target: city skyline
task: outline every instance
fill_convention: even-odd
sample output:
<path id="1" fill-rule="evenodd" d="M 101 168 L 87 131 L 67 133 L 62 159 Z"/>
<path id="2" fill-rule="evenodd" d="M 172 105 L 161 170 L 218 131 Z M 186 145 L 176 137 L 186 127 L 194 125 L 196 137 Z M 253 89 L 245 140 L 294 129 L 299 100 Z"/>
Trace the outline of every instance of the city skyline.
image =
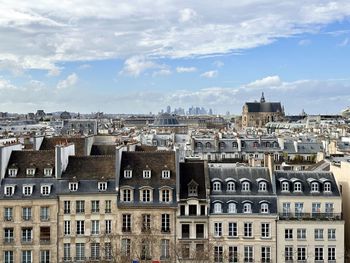
<path id="1" fill-rule="evenodd" d="M 0 44 L 0 111 L 25 113 L 43 109 L 47 112 L 62 110 L 75 112 L 142 113 L 157 112 L 169 105 L 186 109 L 192 105 L 213 109 L 214 113 L 225 114 L 227 110 L 234 114 L 241 114 L 243 104 L 247 101 L 259 100 L 263 90 L 267 101 L 281 102 L 287 114 L 298 114 L 304 109 L 307 114 L 337 114 L 350 105 L 349 81 L 350 55 L 350 4 L 347 0 L 329 1 L 311 0 L 301 5 L 293 1 L 276 2 L 271 0 L 262 2 L 256 0 L 243 3 L 222 2 L 220 6 L 206 0 L 199 7 L 193 0 L 182 3 L 171 1 L 131 1 L 123 2 L 104 1 L 100 3 L 62 2 L 53 4 L 42 1 L 32 1 L 28 3 L 14 3 L 10 1 L 0 1 L 0 31 L 3 38 Z"/>

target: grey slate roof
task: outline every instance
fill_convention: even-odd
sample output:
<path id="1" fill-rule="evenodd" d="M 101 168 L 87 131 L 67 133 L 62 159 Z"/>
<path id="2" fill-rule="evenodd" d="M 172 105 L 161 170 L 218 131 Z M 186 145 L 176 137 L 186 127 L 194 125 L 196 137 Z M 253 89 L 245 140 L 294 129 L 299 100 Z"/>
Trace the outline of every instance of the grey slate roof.
<path id="1" fill-rule="evenodd" d="M 194 198 L 202 199 L 206 199 L 206 183 L 207 177 L 206 179 L 204 162 L 202 161 L 195 161 L 197 162 L 192 162 L 180 163 L 180 199 L 187 199 L 188 197 L 188 184 L 193 180 L 196 184 L 197 182 L 198 186 L 197 190 L 198 196 Z"/>

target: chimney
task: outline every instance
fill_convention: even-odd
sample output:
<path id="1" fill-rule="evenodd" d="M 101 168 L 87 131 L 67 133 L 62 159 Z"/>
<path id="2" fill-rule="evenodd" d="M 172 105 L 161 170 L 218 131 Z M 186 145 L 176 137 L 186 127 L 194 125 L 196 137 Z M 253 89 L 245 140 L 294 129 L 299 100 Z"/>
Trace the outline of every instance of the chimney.
<path id="1" fill-rule="evenodd" d="M 66 169 L 68 165 L 69 157 L 70 156 L 74 156 L 75 154 L 75 145 L 73 144 L 70 144 L 66 145 L 56 145 L 55 148 L 55 175 L 57 179 L 60 179 L 62 175 L 62 174 Z"/>
<path id="2" fill-rule="evenodd" d="M 274 167 L 274 163 L 273 154 L 271 153 L 269 154 L 268 155 L 268 167 L 271 181 L 272 179 L 273 181 Z"/>

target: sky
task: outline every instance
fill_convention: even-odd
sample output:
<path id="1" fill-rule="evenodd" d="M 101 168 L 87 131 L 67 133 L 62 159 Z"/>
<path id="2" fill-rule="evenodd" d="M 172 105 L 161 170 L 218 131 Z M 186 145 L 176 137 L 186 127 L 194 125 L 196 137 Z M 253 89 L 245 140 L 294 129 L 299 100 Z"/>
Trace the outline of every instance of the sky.
<path id="1" fill-rule="evenodd" d="M 337 114 L 350 105 L 350 0 L 283 0 L 202 1 L 188 0 L 130 0 L 68 1 L 38 0 L 24 1 L 0 0 L 0 111 L 25 113 L 43 109 L 47 112 L 64 110 L 85 113 L 101 111 L 108 113 L 156 113 L 167 106 L 188 108 L 192 106 L 211 108 L 218 114 L 226 113 L 241 114 L 243 104 L 248 101 L 259 100 L 263 91 L 267 101 L 279 101 L 284 105 L 286 114 L 299 114 L 303 110 L 309 114 Z"/>

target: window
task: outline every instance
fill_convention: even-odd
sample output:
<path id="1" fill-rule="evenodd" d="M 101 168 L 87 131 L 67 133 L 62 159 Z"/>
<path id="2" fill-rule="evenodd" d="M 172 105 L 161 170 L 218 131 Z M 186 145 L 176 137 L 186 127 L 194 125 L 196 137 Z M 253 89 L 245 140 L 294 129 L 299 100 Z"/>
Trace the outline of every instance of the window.
<path id="1" fill-rule="evenodd" d="M 101 191 L 106 191 L 107 189 L 107 182 L 98 182 L 98 190 Z"/>
<path id="2" fill-rule="evenodd" d="M 211 148 L 211 144 L 212 143 L 208 142 L 205 144 L 206 148 L 206 149 L 210 149 Z"/>
<path id="3" fill-rule="evenodd" d="M 100 204 L 99 200 L 92 200 L 91 203 L 91 212 L 94 213 L 99 213 L 100 209 Z"/>
<path id="4" fill-rule="evenodd" d="M 131 240 L 129 239 L 123 238 L 121 241 L 121 249 L 122 255 L 126 257 L 130 257 L 131 249 Z"/>
<path id="5" fill-rule="evenodd" d="M 311 192 L 319 192 L 319 184 L 316 182 L 312 182 L 311 185 Z"/>
<path id="6" fill-rule="evenodd" d="M 261 223 L 261 237 L 264 238 L 270 238 L 270 224 L 268 223 Z"/>
<path id="7" fill-rule="evenodd" d="M 243 206 L 243 213 L 252 213 L 251 204 L 249 203 L 244 203 Z"/>
<path id="8" fill-rule="evenodd" d="M 298 228 L 297 231 L 297 239 L 300 240 L 305 240 L 306 238 L 306 229 L 302 228 Z"/>
<path id="9" fill-rule="evenodd" d="M 297 260 L 300 261 L 305 261 L 306 259 L 306 247 L 298 247 L 297 250 Z"/>
<path id="10" fill-rule="evenodd" d="M 28 196 L 32 195 L 33 187 L 32 185 L 24 185 L 23 188 L 23 194 L 24 196 Z"/>
<path id="11" fill-rule="evenodd" d="M 190 225 L 188 224 L 181 224 L 181 236 L 184 240 L 184 238 L 189 238 L 190 236 Z"/>
<path id="12" fill-rule="evenodd" d="M 100 258 L 100 243 L 93 242 L 92 244 L 91 242 L 91 258 L 92 260 L 96 260 Z"/>
<path id="13" fill-rule="evenodd" d="M 236 237 L 238 236 L 237 229 L 237 223 L 235 222 L 229 222 L 228 225 L 229 233 L 229 237 Z"/>
<path id="14" fill-rule="evenodd" d="M 32 251 L 30 250 L 25 250 L 23 251 L 22 252 L 22 256 L 21 263 L 32 263 Z"/>
<path id="15" fill-rule="evenodd" d="M 295 214 L 297 217 L 301 217 L 303 214 L 304 209 L 302 208 L 304 208 L 304 204 L 300 202 L 296 202 L 295 205 Z"/>
<path id="16" fill-rule="evenodd" d="M 125 202 L 131 202 L 131 190 L 129 189 L 125 189 L 121 192 L 123 193 L 122 196 L 122 201 Z"/>
<path id="17" fill-rule="evenodd" d="M 76 213 L 85 213 L 85 201 L 81 200 L 77 200 L 76 203 Z"/>
<path id="18" fill-rule="evenodd" d="M 13 208 L 11 207 L 5 207 L 4 210 L 4 220 L 7 221 L 12 221 L 13 219 Z"/>
<path id="19" fill-rule="evenodd" d="M 16 177 L 18 170 L 17 168 L 10 168 L 9 170 L 8 168 L 8 173 L 9 177 Z"/>
<path id="20" fill-rule="evenodd" d="M 336 240 L 336 229 L 328 229 L 328 240 Z"/>
<path id="21" fill-rule="evenodd" d="M 4 192 L 5 196 L 12 196 L 14 194 L 15 186 L 11 185 L 12 186 L 5 185 Z"/>
<path id="22" fill-rule="evenodd" d="M 204 238 L 204 224 L 196 224 L 196 237 L 197 239 L 202 238 Z"/>
<path id="23" fill-rule="evenodd" d="M 107 234 L 111 234 L 112 232 L 112 220 L 105 220 L 105 233 Z"/>
<path id="24" fill-rule="evenodd" d="M 49 177 L 52 176 L 53 169 L 51 168 L 44 168 L 44 175 L 45 177 Z"/>
<path id="25" fill-rule="evenodd" d="M 190 256 L 190 245 L 188 244 L 182 244 L 181 249 L 182 258 L 184 259 L 188 259 Z"/>
<path id="26" fill-rule="evenodd" d="M 143 170 L 143 178 L 148 179 L 152 178 L 151 177 L 151 170 Z"/>
<path id="27" fill-rule="evenodd" d="M 40 263 L 50 263 L 50 251 L 48 250 L 41 250 L 40 253 Z"/>
<path id="28" fill-rule="evenodd" d="M 214 213 L 222 213 L 222 207 L 221 203 L 215 203 L 214 206 Z"/>
<path id="29" fill-rule="evenodd" d="M 327 217 L 332 217 L 333 215 L 334 208 L 334 204 L 332 203 L 325 203 L 325 212 Z"/>
<path id="30" fill-rule="evenodd" d="M 285 239 L 293 239 L 293 229 L 285 229 Z"/>
<path id="31" fill-rule="evenodd" d="M 222 223 L 220 222 L 215 222 L 214 225 L 214 237 L 221 237 L 222 235 Z"/>
<path id="32" fill-rule="evenodd" d="M 142 197 L 141 201 L 144 202 L 151 202 L 151 190 L 149 189 L 144 189 L 142 190 L 141 191 L 141 197 Z"/>
<path id="33" fill-rule="evenodd" d="M 282 204 L 282 208 L 283 216 L 285 217 L 289 217 L 291 210 L 290 212 L 291 208 L 291 204 L 289 202 L 285 202 Z"/>
<path id="34" fill-rule="evenodd" d="M 253 246 L 244 246 L 244 262 L 253 262 Z"/>
<path id="35" fill-rule="evenodd" d="M 35 168 L 27 168 L 26 171 L 26 175 L 29 176 L 34 176 L 35 174 Z"/>
<path id="36" fill-rule="evenodd" d="M 227 185 L 227 191 L 235 191 L 235 183 L 233 182 L 228 182 Z"/>
<path id="37" fill-rule="evenodd" d="M 41 188 L 41 195 L 45 196 L 49 195 L 51 190 L 51 186 L 49 185 L 42 185 Z"/>
<path id="38" fill-rule="evenodd" d="M 214 261 L 215 263 L 219 263 L 223 262 L 223 247 L 221 246 L 215 246 L 214 249 Z"/>
<path id="39" fill-rule="evenodd" d="M 170 190 L 168 189 L 163 189 L 165 190 L 161 190 L 161 202 L 170 202 Z"/>
<path id="40" fill-rule="evenodd" d="M 334 247 L 328 247 L 328 261 L 334 261 L 335 263 L 336 257 L 336 248 Z"/>
<path id="41" fill-rule="evenodd" d="M 189 208 L 189 215 L 192 216 L 196 216 L 197 214 L 197 205 L 190 205 L 188 206 Z"/>
<path id="42" fill-rule="evenodd" d="M 238 261 L 238 247 L 236 246 L 229 246 L 229 253 L 228 257 L 229 255 L 228 262 L 231 263 L 237 263 Z"/>
<path id="43" fill-rule="evenodd" d="M 105 200 L 105 213 L 111 213 L 111 200 Z"/>
<path id="44" fill-rule="evenodd" d="M 162 170 L 162 179 L 169 179 L 170 177 L 170 170 Z"/>
<path id="45" fill-rule="evenodd" d="M 170 243 L 168 239 L 162 239 L 161 242 L 161 259 L 166 259 L 170 257 Z"/>
<path id="46" fill-rule="evenodd" d="M 13 251 L 4 251 L 4 263 L 14 263 L 14 255 Z"/>
<path id="47" fill-rule="evenodd" d="M 164 232 L 170 232 L 170 214 L 162 214 L 162 218 L 161 231 Z"/>
<path id="48" fill-rule="evenodd" d="M 69 220 L 65 220 L 64 223 L 64 235 L 70 235 L 71 233 L 71 221 Z"/>
<path id="49" fill-rule="evenodd" d="M 32 228 L 26 227 L 24 228 L 22 228 L 22 242 L 32 242 L 33 235 L 32 234 Z"/>
<path id="50" fill-rule="evenodd" d="M 324 192 L 330 193 L 331 191 L 331 183 L 329 182 L 325 182 L 324 185 Z"/>
<path id="51" fill-rule="evenodd" d="M 142 239 L 141 242 L 141 260 L 150 260 L 151 258 L 151 251 L 150 240 L 144 239 Z"/>
<path id="52" fill-rule="evenodd" d="M 267 183 L 265 182 L 261 182 L 259 183 L 259 187 L 258 191 L 262 192 L 266 192 L 267 190 Z"/>
<path id="53" fill-rule="evenodd" d="M 198 184 L 192 180 L 188 185 L 188 196 L 197 196 L 198 194 L 197 190 L 198 188 Z"/>
<path id="54" fill-rule="evenodd" d="M 66 201 L 68 200 L 64 201 L 64 214 L 70 214 L 71 208 L 70 210 L 71 206 L 71 205 L 70 201 Z"/>
<path id="55" fill-rule="evenodd" d="M 4 242 L 7 243 L 12 243 L 14 240 L 14 229 L 12 228 L 4 228 Z"/>
<path id="56" fill-rule="evenodd" d="M 85 244 L 83 243 L 76 243 L 76 260 L 85 260 Z"/>
<path id="57" fill-rule="evenodd" d="M 111 260 L 112 258 L 112 244 L 109 242 L 107 242 L 104 244 L 105 248 L 105 259 L 107 260 Z"/>
<path id="58" fill-rule="evenodd" d="M 123 224 L 122 227 L 122 231 L 125 232 L 131 232 L 131 214 L 123 214 L 122 217 Z"/>
<path id="59" fill-rule="evenodd" d="M 69 190 L 72 191 L 77 191 L 78 189 L 78 183 L 76 182 L 70 182 L 69 185 Z"/>
<path id="60" fill-rule="evenodd" d="M 249 237 L 253 237 L 252 227 L 252 223 L 244 223 L 244 237 L 249 238 Z"/>
<path id="61" fill-rule="evenodd" d="M 64 261 L 68 261 L 71 260 L 71 250 L 70 243 L 64 243 Z"/>
<path id="62" fill-rule="evenodd" d="M 99 235 L 100 231 L 100 224 L 99 220 L 92 220 L 91 223 L 91 234 L 94 235 Z"/>
<path id="63" fill-rule="evenodd" d="M 323 251 L 323 247 L 315 247 L 315 261 L 322 261 L 322 263 L 324 258 Z"/>
<path id="64" fill-rule="evenodd" d="M 261 262 L 264 263 L 271 262 L 271 247 L 266 246 L 262 246 L 261 249 Z"/>
<path id="65" fill-rule="evenodd" d="M 40 217 L 41 221 L 47 221 L 49 220 L 50 212 L 50 208 L 48 207 L 40 207 Z"/>
<path id="66" fill-rule="evenodd" d="M 284 254 L 285 260 L 286 262 L 293 261 L 293 246 L 285 246 L 285 250 Z"/>
<path id="67" fill-rule="evenodd" d="M 130 179 L 131 177 L 132 179 L 132 170 L 124 170 L 124 178 Z"/>
<path id="68" fill-rule="evenodd" d="M 319 215 L 321 211 L 321 203 L 312 203 L 312 217 L 316 217 L 316 219 Z"/>
<path id="69" fill-rule="evenodd" d="M 221 191 L 221 183 L 219 182 L 214 182 L 213 185 L 213 191 Z"/>
<path id="70" fill-rule="evenodd" d="M 29 207 L 26 207 L 22 208 L 22 216 L 23 220 L 27 221 L 30 220 L 31 220 L 32 216 L 32 209 Z"/>
<path id="71" fill-rule="evenodd" d="M 237 213 L 236 203 L 232 203 L 234 202 L 228 204 L 228 213 Z"/>
<path id="72" fill-rule="evenodd" d="M 84 235 L 85 231 L 85 224 L 84 220 L 77 220 L 76 223 L 76 234 L 79 235 Z"/>
<path id="73" fill-rule="evenodd" d="M 250 192 L 250 183 L 248 182 L 243 182 L 242 185 L 242 191 L 248 192 L 249 190 Z"/>
<path id="74" fill-rule="evenodd" d="M 323 229 L 315 229 L 314 232 L 314 236 L 315 240 L 323 240 Z"/>
<path id="75" fill-rule="evenodd" d="M 301 192 L 302 190 L 302 186 L 300 182 L 295 182 L 294 185 L 294 192 Z"/>
<path id="76" fill-rule="evenodd" d="M 262 203 L 261 206 L 260 212 L 263 213 L 269 213 L 269 205 L 266 203 Z"/>

